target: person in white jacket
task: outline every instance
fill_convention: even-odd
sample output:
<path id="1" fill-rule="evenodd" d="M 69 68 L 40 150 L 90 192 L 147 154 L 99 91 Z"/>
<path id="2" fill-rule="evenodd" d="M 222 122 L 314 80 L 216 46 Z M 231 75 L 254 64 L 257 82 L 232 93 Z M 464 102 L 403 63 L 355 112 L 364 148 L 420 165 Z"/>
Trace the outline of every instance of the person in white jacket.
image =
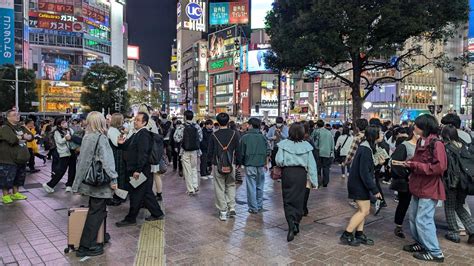
<path id="1" fill-rule="evenodd" d="M 341 149 L 339 154 L 340 154 L 339 158 L 337 158 L 340 163 L 342 175 L 342 179 L 346 177 L 346 171 L 347 173 L 347 177 L 350 170 L 350 165 L 346 165 L 341 162 L 345 161 L 350 149 L 351 145 L 353 141 L 353 137 L 350 133 L 350 131 L 349 127 L 345 126 L 344 125 L 342 134 L 338 138 L 335 146 L 335 150 Z"/>

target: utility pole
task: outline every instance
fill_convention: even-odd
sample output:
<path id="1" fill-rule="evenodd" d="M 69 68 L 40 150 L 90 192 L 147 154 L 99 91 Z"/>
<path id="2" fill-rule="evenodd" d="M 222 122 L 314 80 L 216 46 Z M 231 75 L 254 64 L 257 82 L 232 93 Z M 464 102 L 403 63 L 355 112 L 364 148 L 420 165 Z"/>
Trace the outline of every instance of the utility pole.
<path id="1" fill-rule="evenodd" d="M 15 66 L 15 103 L 16 111 L 19 112 L 19 79 L 19 66 Z"/>

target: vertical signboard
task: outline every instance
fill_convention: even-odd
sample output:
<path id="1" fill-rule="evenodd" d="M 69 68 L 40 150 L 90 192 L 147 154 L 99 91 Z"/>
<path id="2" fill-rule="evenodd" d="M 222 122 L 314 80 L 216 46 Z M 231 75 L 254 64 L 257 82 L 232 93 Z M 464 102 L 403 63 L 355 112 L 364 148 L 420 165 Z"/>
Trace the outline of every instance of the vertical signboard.
<path id="1" fill-rule="evenodd" d="M 318 107 L 319 89 L 319 85 L 320 79 L 319 77 L 315 79 L 314 86 L 313 102 L 314 112 L 317 113 L 318 113 Z"/>
<path id="2" fill-rule="evenodd" d="M 0 0 L 0 65 L 9 64 L 15 64 L 14 34 L 14 0 Z"/>
<path id="3" fill-rule="evenodd" d="M 232 24 L 248 24 L 249 20 L 249 1 L 247 0 L 240 0 L 242 1 L 234 2 L 230 2 L 229 5 L 229 23 Z"/>
<path id="4" fill-rule="evenodd" d="M 178 22 L 177 29 L 183 28 L 184 29 L 193 31 L 206 32 L 207 30 L 207 1 L 203 0 L 181 0 L 178 4 L 177 10 L 178 14 Z"/>

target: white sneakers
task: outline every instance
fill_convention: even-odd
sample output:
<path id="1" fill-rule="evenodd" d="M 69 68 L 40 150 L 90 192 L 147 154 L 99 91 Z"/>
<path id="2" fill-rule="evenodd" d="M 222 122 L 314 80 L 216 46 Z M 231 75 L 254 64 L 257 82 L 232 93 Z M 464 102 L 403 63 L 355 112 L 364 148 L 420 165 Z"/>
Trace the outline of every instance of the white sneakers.
<path id="1" fill-rule="evenodd" d="M 206 180 L 210 177 L 206 176 L 201 176 L 199 177 L 203 180 Z"/>
<path id="2" fill-rule="evenodd" d="M 54 193 L 54 189 L 50 187 L 45 183 L 42 185 L 45 191 L 49 194 Z"/>
<path id="3" fill-rule="evenodd" d="M 72 187 L 68 186 L 67 186 L 65 191 L 68 192 L 72 192 Z"/>
<path id="4" fill-rule="evenodd" d="M 215 178 L 211 175 L 207 176 L 208 179 L 212 179 Z"/>
<path id="5" fill-rule="evenodd" d="M 227 212 L 220 211 L 219 218 L 221 221 L 226 221 L 227 219 Z"/>

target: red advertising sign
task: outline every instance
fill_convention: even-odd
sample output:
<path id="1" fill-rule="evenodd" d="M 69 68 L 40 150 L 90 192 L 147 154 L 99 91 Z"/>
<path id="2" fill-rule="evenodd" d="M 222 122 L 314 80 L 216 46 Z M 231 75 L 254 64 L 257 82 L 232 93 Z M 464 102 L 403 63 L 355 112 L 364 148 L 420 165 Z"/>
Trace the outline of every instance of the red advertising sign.
<path id="1" fill-rule="evenodd" d="M 249 20 L 249 1 L 247 0 L 240 0 L 242 1 L 234 2 L 230 2 L 229 19 L 229 24 L 248 24 Z"/>
<path id="2" fill-rule="evenodd" d="M 57 12 L 57 13 L 74 14 L 74 7 L 73 5 L 61 4 L 51 3 L 46 0 L 38 0 L 38 10 L 42 11 Z"/>
<path id="3" fill-rule="evenodd" d="M 82 18 L 77 18 L 73 16 L 69 15 L 62 15 L 43 13 L 29 12 L 29 26 L 33 28 L 39 28 L 43 29 L 64 31 L 75 32 L 83 32 Z"/>
<path id="4" fill-rule="evenodd" d="M 105 12 L 99 9 L 95 8 L 92 7 L 86 4 L 83 4 L 82 11 L 83 16 L 86 17 L 91 18 L 100 22 L 103 23 L 106 21 L 106 16 L 109 16 Z"/>

